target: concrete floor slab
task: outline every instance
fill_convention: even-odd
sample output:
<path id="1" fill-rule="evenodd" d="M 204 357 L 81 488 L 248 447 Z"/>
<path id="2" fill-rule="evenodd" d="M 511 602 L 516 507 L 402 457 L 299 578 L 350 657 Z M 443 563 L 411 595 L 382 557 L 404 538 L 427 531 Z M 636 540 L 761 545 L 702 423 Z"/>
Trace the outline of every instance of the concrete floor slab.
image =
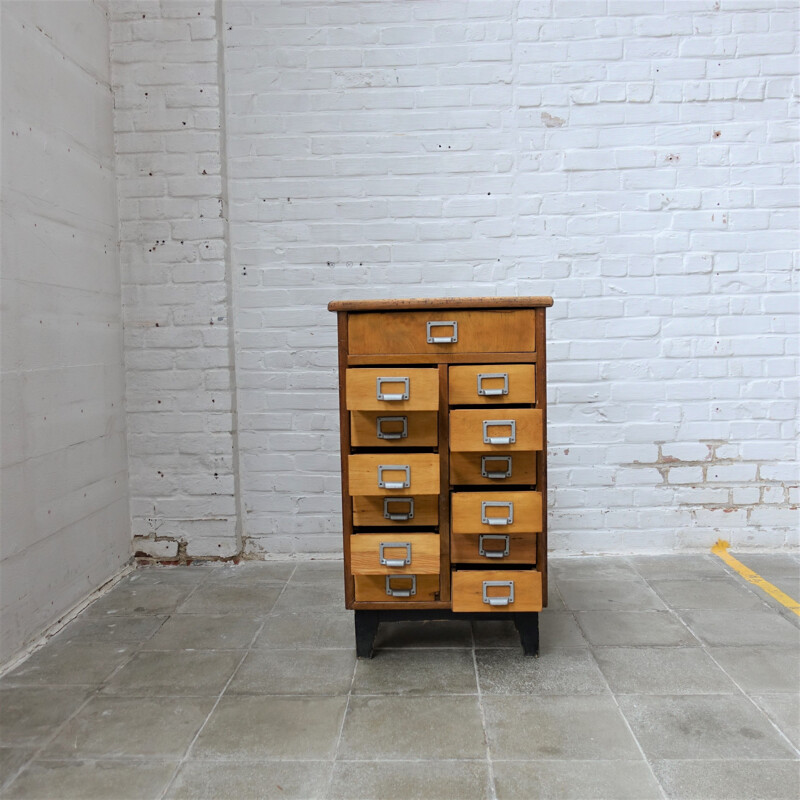
<path id="1" fill-rule="evenodd" d="M 778 728 L 792 743 L 796 748 L 800 749 L 800 695 L 795 694 L 776 694 L 756 695 L 752 698 Z"/>
<path id="2" fill-rule="evenodd" d="M 576 618 L 586 638 L 591 645 L 624 646 L 699 646 L 700 643 L 677 617 L 669 611 L 625 611 L 619 612 L 597 611 L 576 612 Z"/>
<path id="3" fill-rule="evenodd" d="M 642 756 L 612 696 L 546 696 L 536 697 L 515 695 L 511 696 L 486 696 L 483 700 L 489 744 L 492 760 L 637 760 Z"/>
<path id="4" fill-rule="evenodd" d="M 425 760 L 482 759 L 487 755 L 477 695 L 463 696 L 434 696 L 412 697 L 379 696 L 351 697 L 338 755 L 345 760 L 388 760 L 421 759 Z"/>
<path id="5" fill-rule="evenodd" d="M 599 647 L 594 649 L 594 655 L 613 692 L 621 694 L 737 694 L 739 690 L 734 683 L 700 647 Z"/>
<path id="6" fill-rule="evenodd" d="M 302 612 L 271 613 L 268 624 L 264 625 L 253 645 L 254 649 L 286 649 L 290 648 L 307 649 L 341 648 L 352 650 L 354 639 L 354 623 L 352 614 L 331 613 L 327 614 L 310 614 Z"/>
<path id="7" fill-rule="evenodd" d="M 619 705 L 647 757 L 653 759 L 768 759 L 795 758 L 796 754 L 775 730 L 762 713 L 745 697 L 729 695 L 708 696 L 698 695 L 666 696 L 638 695 L 618 695 Z"/>
<path id="8" fill-rule="evenodd" d="M 380 764 L 360 761 L 337 761 L 334 770 L 329 800 L 430 800 L 484 800 L 490 796 L 489 787 L 488 764 L 481 761 L 385 761 Z"/>
<path id="9" fill-rule="evenodd" d="M 3 682 L 0 692 L 0 745 L 9 747 L 42 746 L 58 729 L 86 700 L 89 695 L 89 687 L 40 687 L 34 686 L 12 687 Z"/>
<path id="10" fill-rule="evenodd" d="M 245 695 L 223 697 L 200 734 L 191 753 L 192 758 L 218 760 L 241 760 L 290 759 L 331 760 L 334 756 L 344 713 L 347 702 L 346 697 L 290 697 Z"/>
<path id="11" fill-rule="evenodd" d="M 111 644 L 100 642 L 85 642 L 53 641 L 46 647 L 38 651 L 4 678 L 7 685 L 83 685 L 92 686 L 101 682 L 123 663 L 131 658 L 133 647 L 129 644 Z"/>
<path id="12" fill-rule="evenodd" d="M 652 766 L 655 774 L 669 800 L 773 800 L 796 800 L 800 795 L 800 770 L 795 762 L 770 760 L 691 760 L 654 761 Z"/>
<path id="13" fill-rule="evenodd" d="M 476 694 L 478 690 L 472 652 L 466 649 L 434 648 L 390 649 L 378 651 L 373 659 L 363 659 L 358 661 L 352 688 L 353 694 L 424 695 L 449 694 Z"/>
<path id="14" fill-rule="evenodd" d="M 166 697 L 202 696 L 218 697 L 243 657 L 242 652 L 225 650 L 214 651 L 176 650 L 172 651 L 147 651 L 138 653 L 106 682 L 102 690 L 103 694 L 140 697 Z"/>
<path id="15" fill-rule="evenodd" d="M 797 693 L 800 689 L 800 653 L 791 648 L 760 646 L 744 646 L 740 647 L 708 647 L 708 653 L 721 667 L 745 692 L 753 694 L 780 693 Z"/>
<path id="16" fill-rule="evenodd" d="M 711 612 L 704 610 L 681 611 L 679 615 L 696 636 L 709 646 L 774 646 L 800 648 L 800 630 L 791 622 L 767 607 L 759 610 L 744 609 L 735 611 L 724 609 L 715 609 Z"/>
<path id="17" fill-rule="evenodd" d="M 143 643 L 143 649 L 152 650 L 178 650 L 182 649 L 203 650 L 239 650 L 248 648 L 264 622 L 256 617 L 208 614 L 203 616 L 202 623 L 198 624 L 197 614 L 174 614 L 152 637 Z"/>
<path id="18" fill-rule="evenodd" d="M 337 649 L 305 650 L 293 649 L 253 650 L 247 656 L 228 687 L 227 694 L 294 695 L 347 695 L 352 681 L 356 658 L 353 650 Z"/>
<path id="19" fill-rule="evenodd" d="M 181 757 L 211 710 L 214 701 L 209 698 L 136 698 L 99 696 L 91 699 L 64 727 L 40 757 L 50 760 L 106 758 L 153 758 L 172 759 Z"/>
<path id="20" fill-rule="evenodd" d="M 494 761 L 494 773 L 497 800 L 602 800 L 658 800 L 662 797 L 659 786 L 645 760 L 618 761 L 549 761 L 537 760 L 533 761 Z"/>
<path id="21" fill-rule="evenodd" d="M 550 649 L 545 657 L 533 658 L 524 656 L 519 648 L 512 649 L 489 649 L 478 651 L 476 655 L 478 674 L 481 691 L 488 695 L 496 694 L 547 695 L 581 695 L 608 694 L 608 686 L 589 648 L 570 648 Z"/>
<path id="22" fill-rule="evenodd" d="M 37 760 L 26 769 L 24 773 L 2 797 L 17 800 L 103 800 L 141 800 L 145 798 L 159 798 L 171 779 L 179 762 L 149 758 L 141 760 L 91 760 L 61 761 Z"/>
<path id="23" fill-rule="evenodd" d="M 659 597 L 646 583 L 629 580 L 616 582 L 608 580 L 563 580 L 558 582 L 558 589 L 567 608 L 573 611 L 631 611 L 664 610 L 666 607 Z"/>
<path id="24" fill-rule="evenodd" d="M 248 800 L 253 797 L 262 800 L 305 800 L 325 797 L 332 766 L 330 761 L 309 761 L 231 762 L 190 760 L 183 764 L 165 796 L 165 800 Z"/>

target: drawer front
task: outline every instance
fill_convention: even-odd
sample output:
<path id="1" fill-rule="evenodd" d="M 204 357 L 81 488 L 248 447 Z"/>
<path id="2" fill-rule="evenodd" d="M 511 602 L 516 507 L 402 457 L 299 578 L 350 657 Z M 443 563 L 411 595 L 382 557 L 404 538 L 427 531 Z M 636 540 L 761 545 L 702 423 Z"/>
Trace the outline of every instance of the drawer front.
<path id="1" fill-rule="evenodd" d="M 434 533 L 403 534 L 398 532 L 375 534 L 355 534 L 350 536 L 351 572 L 356 575 L 412 574 L 422 575 L 438 575 L 440 562 L 439 535 Z"/>
<path id="2" fill-rule="evenodd" d="M 437 410 L 439 406 L 439 393 L 438 370 L 433 368 L 411 368 L 381 367 L 380 368 L 346 369 L 346 404 L 348 410 L 378 411 L 391 416 L 397 412 L 417 410 Z"/>
<path id="3" fill-rule="evenodd" d="M 455 452 L 450 454 L 450 481 L 452 485 L 486 485 L 499 486 L 511 484 L 536 484 L 536 455 L 532 452 L 494 452 L 487 454 L 467 452 Z"/>
<path id="4" fill-rule="evenodd" d="M 424 601 L 433 601 L 439 599 L 439 575 L 421 575 L 355 575 L 355 601 L 410 603 Z"/>
<path id="5" fill-rule="evenodd" d="M 542 610 L 542 590 L 541 573 L 534 570 L 455 570 L 452 574 L 452 611 L 457 612 L 536 612 Z"/>
<path id="6" fill-rule="evenodd" d="M 531 364 L 490 364 L 485 365 L 451 366 L 449 370 L 449 405 L 458 405 L 535 404 L 535 366 Z"/>
<path id="7" fill-rule="evenodd" d="M 397 496 L 387 495 L 385 496 L 356 496 L 352 497 L 353 511 L 353 524 L 357 526 L 384 526 L 388 527 L 429 526 L 437 526 L 439 521 L 438 510 L 439 499 L 438 495 Z"/>
<path id="8" fill-rule="evenodd" d="M 531 352 L 535 350 L 535 313 L 533 309 L 512 309 L 508 310 L 433 310 L 429 311 L 352 313 L 348 317 L 349 352 L 354 355 L 379 354 L 435 354 L 466 353 Z"/>
<path id="9" fill-rule="evenodd" d="M 436 447 L 438 442 L 438 414 L 434 411 L 402 412 L 377 412 L 353 411 L 351 415 L 351 446 L 356 447 Z"/>
<path id="10" fill-rule="evenodd" d="M 534 533 L 542 530 L 542 496 L 540 492 L 529 491 L 511 492 L 455 492 L 451 495 L 452 533 Z"/>
<path id="11" fill-rule="evenodd" d="M 539 409 L 495 408 L 483 409 L 457 409 L 450 411 L 450 450 L 458 452 L 510 452 L 539 450 L 543 449 L 543 412 Z"/>
<path id="12" fill-rule="evenodd" d="M 500 566 L 505 563 L 536 564 L 536 534 L 497 533 L 477 534 L 453 534 L 451 536 L 450 560 L 455 563 L 481 563 L 490 566 Z"/>
<path id="13" fill-rule="evenodd" d="M 396 495 L 439 495 L 439 456 L 434 454 L 388 452 L 372 454 L 352 454 L 348 456 L 349 474 L 349 482 L 348 493 L 353 496 L 362 495 L 373 496 Z"/>

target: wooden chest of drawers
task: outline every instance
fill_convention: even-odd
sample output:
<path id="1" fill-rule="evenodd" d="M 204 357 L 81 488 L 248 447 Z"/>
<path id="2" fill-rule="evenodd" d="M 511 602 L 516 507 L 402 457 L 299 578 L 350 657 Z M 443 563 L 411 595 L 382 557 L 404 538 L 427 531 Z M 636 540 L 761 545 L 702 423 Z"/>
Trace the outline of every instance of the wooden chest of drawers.
<path id="1" fill-rule="evenodd" d="M 538 613 L 547 601 L 545 309 L 553 304 L 549 297 L 359 301 L 338 301 L 328 304 L 338 315 L 344 561 L 346 606 L 355 610 L 357 655 L 371 656 L 373 636 L 381 619 L 513 618 L 526 653 L 538 653 Z"/>

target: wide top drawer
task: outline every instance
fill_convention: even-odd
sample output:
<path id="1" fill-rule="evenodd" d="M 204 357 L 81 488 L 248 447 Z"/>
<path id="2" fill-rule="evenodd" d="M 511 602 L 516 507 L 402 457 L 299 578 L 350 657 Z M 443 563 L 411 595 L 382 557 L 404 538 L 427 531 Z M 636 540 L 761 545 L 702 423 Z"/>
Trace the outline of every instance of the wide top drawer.
<path id="1" fill-rule="evenodd" d="M 535 309 L 519 309 L 456 310 L 444 309 L 428 311 L 352 313 L 348 316 L 349 353 L 355 355 L 380 354 L 424 354 L 533 352 L 535 348 Z"/>

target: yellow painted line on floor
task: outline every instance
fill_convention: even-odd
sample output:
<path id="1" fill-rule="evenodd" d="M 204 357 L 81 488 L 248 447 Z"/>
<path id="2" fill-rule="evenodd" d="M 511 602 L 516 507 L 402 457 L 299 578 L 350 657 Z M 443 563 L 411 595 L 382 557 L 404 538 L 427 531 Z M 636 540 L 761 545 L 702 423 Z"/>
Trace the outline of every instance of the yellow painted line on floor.
<path id="1" fill-rule="evenodd" d="M 791 611 L 800 617 L 800 603 L 786 594 L 736 559 L 728 552 L 729 542 L 719 539 L 716 544 L 712 547 L 711 552 L 722 560 L 745 579 L 765 592 Z"/>

